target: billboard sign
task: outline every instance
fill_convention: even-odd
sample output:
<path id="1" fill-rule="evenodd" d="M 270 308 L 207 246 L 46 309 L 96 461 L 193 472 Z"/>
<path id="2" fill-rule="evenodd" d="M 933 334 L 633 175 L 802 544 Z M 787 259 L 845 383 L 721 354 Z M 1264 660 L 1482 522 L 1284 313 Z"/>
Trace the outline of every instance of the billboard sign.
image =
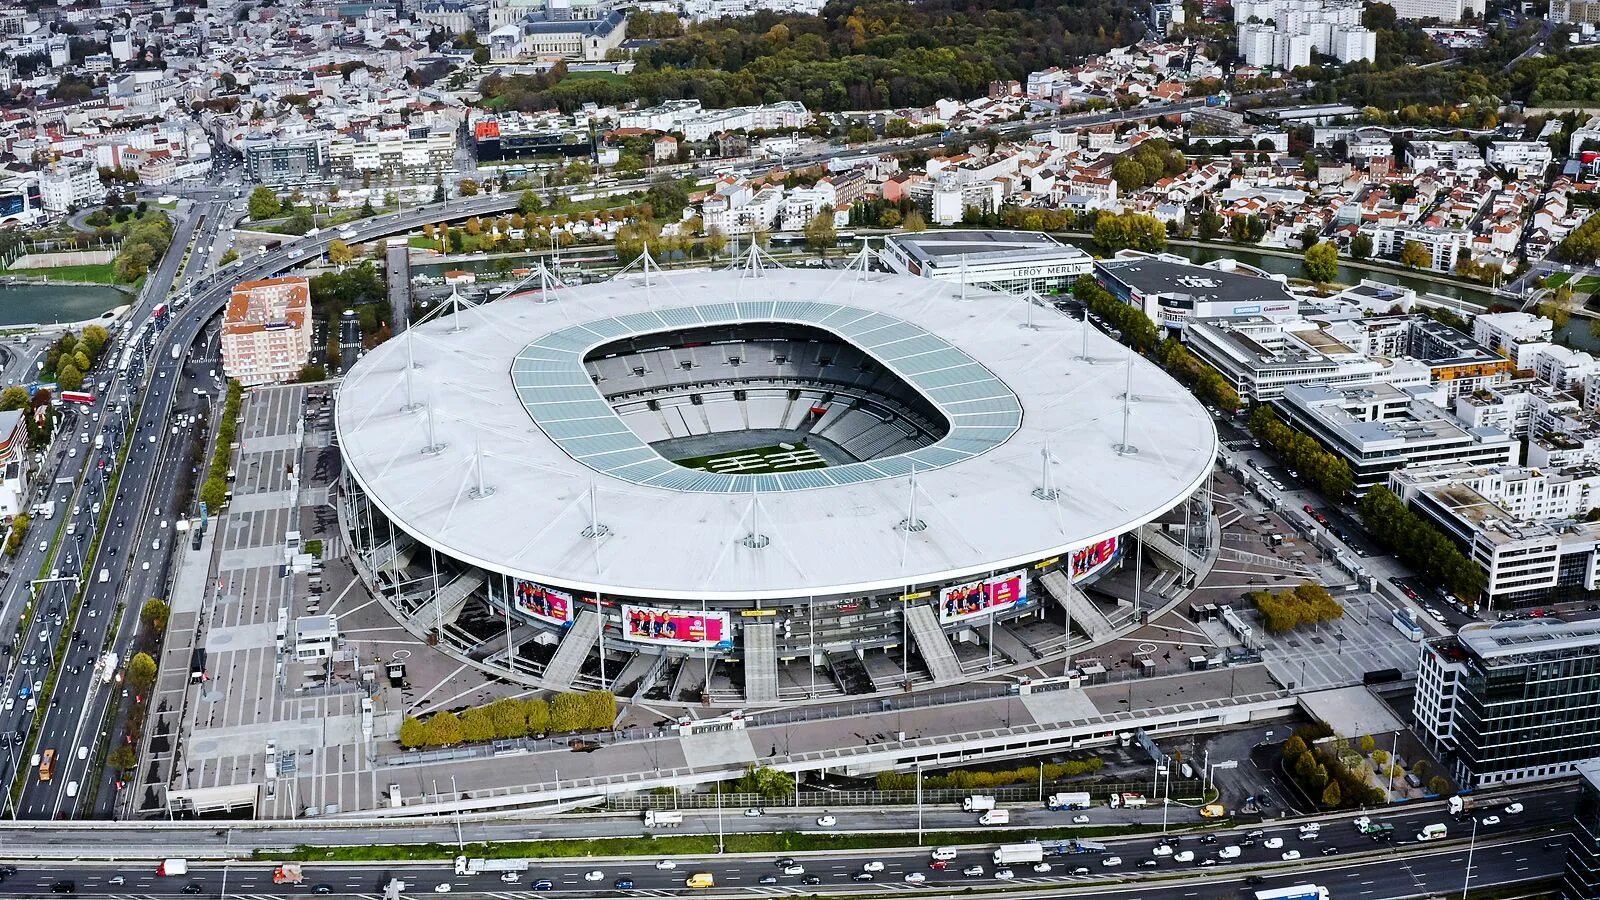
<path id="1" fill-rule="evenodd" d="M 689 611 L 623 605 L 624 639 L 641 643 L 723 649 L 731 648 L 731 625 L 729 613 Z"/>
<path id="2" fill-rule="evenodd" d="M 1121 551 L 1119 538 L 1113 537 L 1073 552 L 1072 557 L 1072 579 L 1076 581 L 1095 573 L 1116 561 Z"/>
<path id="3" fill-rule="evenodd" d="M 556 589 L 545 587 L 529 581 L 516 580 L 513 587 L 516 606 L 524 613 L 535 619 L 563 626 L 571 625 L 574 602 L 573 595 Z"/>
<path id="4" fill-rule="evenodd" d="M 946 587 L 939 592 L 939 615 L 941 623 L 951 623 L 1024 606 L 1028 603 L 1026 570 L 1018 570 L 987 579 Z"/>

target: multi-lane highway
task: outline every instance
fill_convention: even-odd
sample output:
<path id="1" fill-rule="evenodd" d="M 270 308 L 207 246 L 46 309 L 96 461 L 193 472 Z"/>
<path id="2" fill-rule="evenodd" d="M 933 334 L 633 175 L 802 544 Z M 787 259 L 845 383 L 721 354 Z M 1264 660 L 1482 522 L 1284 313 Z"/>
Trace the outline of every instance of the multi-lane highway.
<path id="1" fill-rule="evenodd" d="M 138 610 L 145 596 L 160 596 L 168 557 L 167 536 L 149 537 L 145 514 L 171 516 L 170 501 L 178 470 L 157 463 L 175 458 L 187 466 L 187 454 L 167 439 L 179 366 L 152 330 L 125 374 L 116 372 L 117 361 L 128 348 L 124 342 L 113 342 L 88 380 L 95 388 L 95 403 L 74 407 L 56 442 L 67 449 L 58 480 L 76 479 L 75 487 L 63 483 L 54 524 L 64 524 L 63 539 L 50 564 L 60 579 L 40 585 L 41 607 L 14 658 L 13 684 L 5 695 L 16 707 L 5 715 L 27 714 L 20 687 L 37 696 L 52 665 L 57 676 L 49 697 L 38 696 L 40 724 L 34 755 L 52 751 L 55 768 L 49 781 L 40 780 L 37 764 L 20 756 L 28 718 L 0 719 L 0 728 L 11 731 L 9 766 L 20 770 L 26 780 L 16 814 L 24 818 L 70 817 L 93 794 L 83 779 L 93 764 L 106 705 L 118 690 L 97 680 L 95 662 L 105 648 L 126 648 L 138 626 Z M 200 203 L 175 229 L 174 248 L 152 273 L 142 299 L 124 321 L 142 323 L 163 300 L 182 270 L 199 271 L 206 263 L 198 248 L 210 245 L 229 225 L 226 202 Z M 116 457 L 135 409 L 139 412 L 115 494 L 109 494 Z M 84 600 L 74 615 L 69 601 L 81 581 Z M 114 615 L 119 596 L 128 606 L 120 620 Z M 147 368 L 151 390 L 146 394 L 139 380 Z M 179 428 L 177 438 L 186 442 L 193 432 Z M 141 332 L 129 332 L 127 340 L 139 342 Z M 64 642 L 65 652 L 55 659 L 55 648 Z M 11 591 L 25 584 L 14 578 Z M 119 634 L 108 633 L 119 620 Z"/>
<path id="2" fill-rule="evenodd" d="M 1228 865 L 1204 869 L 1170 863 L 1151 869 L 1134 868 L 1125 856 L 1120 866 L 1103 866 L 1109 855 L 1048 853 L 1045 872 L 1028 865 L 1014 866 L 1010 879 L 997 879 L 990 848 L 963 848 L 937 870 L 929 848 L 854 856 L 748 854 L 721 856 L 531 861 L 511 882 L 499 871 L 460 875 L 451 860 L 393 864 L 304 863 L 302 884 L 274 884 L 271 862 L 188 862 L 184 876 L 158 876 L 156 860 L 116 863 L 68 862 L 52 866 L 26 865 L 0 885 L 0 896 L 40 894 L 69 879 L 77 893 L 99 895 L 230 895 L 291 896 L 317 890 L 343 895 L 378 895 L 394 878 L 406 882 L 408 895 L 427 893 L 449 884 L 449 893 L 491 894 L 501 898 L 547 894 L 633 896 L 682 891 L 690 874 L 711 873 L 717 890 L 694 892 L 749 895 L 882 894 L 886 889 L 925 892 L 938 897 L 980 888 L 993 897 L 1009 896 L 1003 889 L 1016 886 L 1019 896 L 1094 894 L 1148 900 L 1226 896 L 1247 889 L 1262 890 L 1312 882 L 1329 888 L 1337 900 L 1381 900 L 1460 891 L 1467 876 L 1467 847 L 1460 843 L 1402 850 L 1365 847 L 1293 867 Z M 1540 834 L 1481 839 L 1472 848 L 1472 882 L 1479 886 L 1525 882 L 1558 876 L 1564 861 L 1564 842 Z M 871 880 L 857 880 L 871 867 Z"/>

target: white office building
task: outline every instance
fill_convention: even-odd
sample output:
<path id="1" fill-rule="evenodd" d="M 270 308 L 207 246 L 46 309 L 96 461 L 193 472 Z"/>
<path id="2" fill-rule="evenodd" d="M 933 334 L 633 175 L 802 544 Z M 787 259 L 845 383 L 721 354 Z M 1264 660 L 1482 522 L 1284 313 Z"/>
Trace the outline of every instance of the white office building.
<path id="1" fill-rule="evenodd" d="M 1061 243 L 1045 233 L 1012 231 L 946 230 L 891 235 L 886 238 L 883 259 L 894 271 L 942 281 L 994 287 L 1013 292 L 1032 290 L 1044 294 L 1066 290 L 1079 278 L 1093 273 L 1093 258 L 1075 246 Z"/>
<path id="2" fill-rule="evenodd" d="M 79 208 L 103 202 L 107 190 L 100 180 L 97 168 L 91 159 L 59 159 L 40 171 L 39 176 L 41 202 L 45 210 L 52 213 L 64 213 L 73 208 Z"/>

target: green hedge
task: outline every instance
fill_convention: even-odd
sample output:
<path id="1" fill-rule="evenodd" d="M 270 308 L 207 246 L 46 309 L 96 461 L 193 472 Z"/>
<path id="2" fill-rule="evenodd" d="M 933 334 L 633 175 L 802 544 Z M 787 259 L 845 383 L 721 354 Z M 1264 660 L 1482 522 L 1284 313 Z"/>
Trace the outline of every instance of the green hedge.
<path id="1" fill-rule="evenodd" d="M 1013 770 L 955 770 L 942 775 L 925 775 L 921 781 L 925 789 L 959 789 L 1001 787 L 1016 784 L 1038 784 L 1041 772 L 1037 766 L 1026 766 Z M 1104 766 L 1101 757 L 1091 757 L 1083 760 L 1071 760 L 1058 764 L 1044 764 L 1043 779 L 1050 782 L 1098 772 Z M 876 787 L 883 791 L 914 790 L 916 786 L 915 773 L 884 772 L 876 774 Z"/>
<path id="2" fill-rule="evenodd" d="M 206 478 L 201 488 L 200 497 L 212 514 L 218 512 L 225 501 L 228 490 L 226 475 L 231 458 L 231 446 L 237 436 L 237 421 L 242 401 L 242 387 L 238 381 L 230 381 L 218 427 L 218 438 L 213 451 Z"/>

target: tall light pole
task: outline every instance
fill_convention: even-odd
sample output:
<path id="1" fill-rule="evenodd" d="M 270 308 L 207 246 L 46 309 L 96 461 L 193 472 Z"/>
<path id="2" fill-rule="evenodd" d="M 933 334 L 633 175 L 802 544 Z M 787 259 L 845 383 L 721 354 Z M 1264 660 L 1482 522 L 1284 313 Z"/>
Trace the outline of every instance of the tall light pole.
<path id="1" fill-rule="evenodd" d="M 920 761 L 916 765 L 916 783 L 917 833 L 919 848 L 923 842 L 923 805 L 922 782 L 922 765 Z"/>
<path id="2" fill-rule="evenodd" d="M 1472 872 L 1472 862 L 1473 852 L 1475 848 L 1475 840 L 1478 823 L 1478 817 L 1474 816 L 1471 835 L 1469 842 L 1469 850 L 1467 855 L 1462 896 L 1462 900 L 1467 900 L 1468 894 L 1468 889 Z"/>
<path id="3" fill-rule="evenodd" d="M 718 853 L 721 854 L 725 852 L 725 848 L 722 803 L 720 785 L 720 781 L 716 781 L 716 788 L 717 821 L 718 833 Z"/>

